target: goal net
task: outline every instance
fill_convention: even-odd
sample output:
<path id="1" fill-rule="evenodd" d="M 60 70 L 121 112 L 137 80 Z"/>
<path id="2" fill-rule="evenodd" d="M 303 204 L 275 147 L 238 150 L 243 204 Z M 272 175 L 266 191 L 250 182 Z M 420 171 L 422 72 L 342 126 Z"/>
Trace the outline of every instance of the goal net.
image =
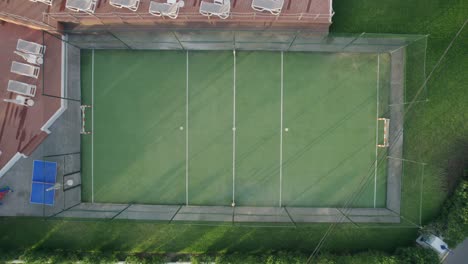
<path id="1" fill-rule="evenodd" d="M 381 144 L 377 144 L 377 146 L 382 148 L 390 146 L 389 145 L 389 133 L 390 119 L 384 118 L 378 118 L 378 121 L 383 121 L 384 125 L 383 126 L 383 132 L 384 136 L 383 137 L 383 141 Z"/>

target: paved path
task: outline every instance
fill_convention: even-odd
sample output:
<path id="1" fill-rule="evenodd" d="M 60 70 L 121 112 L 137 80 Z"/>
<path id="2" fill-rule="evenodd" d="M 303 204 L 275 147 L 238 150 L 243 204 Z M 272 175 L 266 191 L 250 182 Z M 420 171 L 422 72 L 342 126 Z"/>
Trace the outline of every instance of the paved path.
<path id="1" fill-rule="evenodd" d="M 465 239 L 463 243 L 459 244 L 457 248 L 453 250 L 453 253 L 451 254 L 445 259 L 444 264 L 463 264 L 468 262 L 468 238 L 466 239 Z"/>

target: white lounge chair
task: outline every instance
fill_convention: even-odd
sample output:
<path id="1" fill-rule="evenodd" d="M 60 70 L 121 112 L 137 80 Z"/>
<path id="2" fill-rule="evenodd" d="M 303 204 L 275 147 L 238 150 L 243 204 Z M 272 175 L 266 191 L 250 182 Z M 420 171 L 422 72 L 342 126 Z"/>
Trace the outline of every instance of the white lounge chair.
<path id="1" fill-rule="evenodd" d="M 95 9 L 96 9 L 97 3 L 98 0 L 67 0 L 66 3 L 66 8 L 70 10 L 78 12 L 81 11 L 89 13 L 94 13 Z"/>
<path id="2" fill-rule="evenodd" d="M 43 64 L 43 58 L 40 56 L 33 54 L 29 54 L 17 51 L 14 51 L 14 53 L 20 56 L 26 61 L 33 64 L 39 65 Z"/>
<path id="3" fill-rule="evenodd" d="M 35 85 L 33 85 L 17 81 L 13 80 L 9 80 L 7 91 L 12 92 L 23 95 L 31 97 L 34 97 L 37 89 Z"/>
<path id="4" fill-rule="evenodd" d="M 33 54 L 38 56 L 42 56 L 44 55 L 46 50 L 46 46 L 33 42 L 27 41 L 20 39 L 18 39 L 17 45 L 16 49 L 21 52 L 29 54 Z"/>
<path id="5" fill-rule="evenodd" d="M 19 95 L 18 96 L 17 94 L 16 99 L 3 99 L 4 102 L 14 103 L 15 104 L 23 106 L 27 106 L 29 107 L 33 106 L 35 102 L 30 98 Z"/>
<path id="6" fill-rule="evenodd" d="M 21 63 L 14 61 L 13 61 L 11 65 L 11 72 L 21 75 L 30 77 L 34 78 L 38 78 L 40 69 L 39 67 L 27 64 Z"/>
<path id="7" fill-rule="evenodd" d="M 253 0 L 251 5 L 253 9 L 260 12 L 265 11 L 267 11 L 274 15 L 279 15 L 284 4 L 284 0 Z"/>
<path id="8" fill-rule="evenodd" d="M 132 11 L 137 11 L 137 10 L 139 6 L 140 0 L 110 0 L 110 5 L 111 5 L 118 8 L 126 8 Z"/>
<path id="9" fill-rule="evenodd" d="M 153 1 L 150 2 L 149 13 L 155 16 L 166 16 L 172 19 L 176 19 L 178 15 L 179 11 L 179 8 L 184 7 L 184 1 L 180 0 L 167 0 L 167 2 L 166 3 L 162 3 Z"/>
<path id="10" fill-rule="evenodd" d="M 51 6 L 52 5 L 52 1 L 54 0 L 30 0 L 28 1 L 35 2 L 40 2 Z"/>
<path id="11" fill-rule="evenodd" d="M 230 0 L 214 0 L 214 2 L 210 2 L 202 1 L 200 7 L 200 14 L 204 15 L 209 17 L 213 15 L 220 17 L 221 19 L 225 19 L 229 17 L 230 11 Z"/>

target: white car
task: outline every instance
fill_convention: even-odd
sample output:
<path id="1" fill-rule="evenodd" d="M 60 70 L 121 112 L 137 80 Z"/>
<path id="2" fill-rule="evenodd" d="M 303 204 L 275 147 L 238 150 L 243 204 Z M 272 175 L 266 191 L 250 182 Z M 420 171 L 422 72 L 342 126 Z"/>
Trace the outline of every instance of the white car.
<path id="1" fill-rule="evenodd" d="M 439 237 L 432 235 L 420 235 L 416 241 L 419 245 L 424 246 L 422 247 L 430 248 L 438 253 L 439 257 L 443 259 L 447 256 L 450 251 L 447 244 L 441 239 Z"/>

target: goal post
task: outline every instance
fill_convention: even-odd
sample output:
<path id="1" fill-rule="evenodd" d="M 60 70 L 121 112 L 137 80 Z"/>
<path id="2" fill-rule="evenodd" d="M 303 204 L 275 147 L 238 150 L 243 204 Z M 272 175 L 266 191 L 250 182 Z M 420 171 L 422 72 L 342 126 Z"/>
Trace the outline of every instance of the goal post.
<path id="1" fill-rule="evenodd" d="M 383 143 L 379 144 L 377 144 L 377 147 L 384 148 L 389 146 L 389 131 L 390 119 L 386 118 L 380 118 L 376 119 L 379 121 L 383 121 L 384 123 L 383 131 L 384 135 L 383 139 Z"/>
<path id="2" fill-rule="evenodd" d="M 81 110 L 81 129 L 80 134 L 84 134 L 85 135 L 93 133 L 91 132 L 86 130 L 86 109 L 88 108 L 92 108 L 92 106 L 90 105 L 82 105 L 80 106 Z"/>

